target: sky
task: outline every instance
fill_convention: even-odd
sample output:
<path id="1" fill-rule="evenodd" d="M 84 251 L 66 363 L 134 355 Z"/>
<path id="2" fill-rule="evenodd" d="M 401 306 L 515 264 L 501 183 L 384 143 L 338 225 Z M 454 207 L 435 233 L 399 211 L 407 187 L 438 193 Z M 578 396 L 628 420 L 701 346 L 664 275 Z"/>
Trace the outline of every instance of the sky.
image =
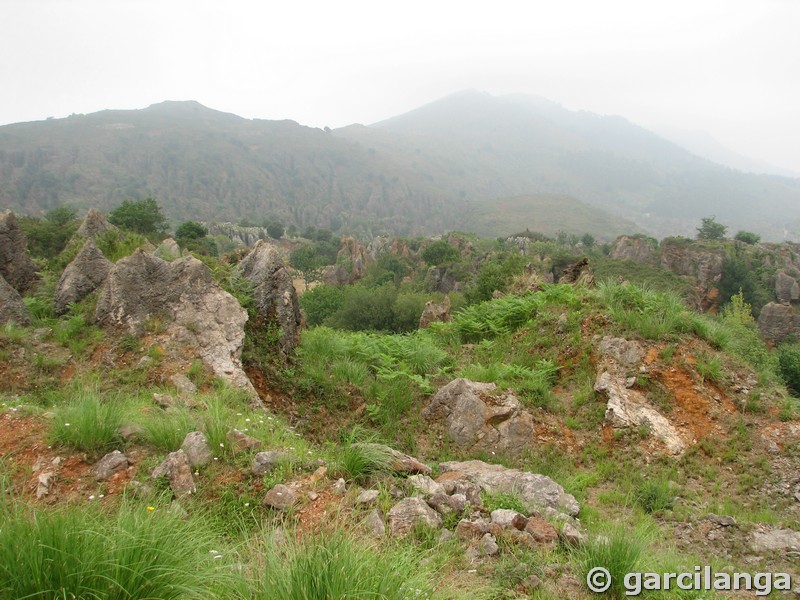
<path id="1" fill-rule="evenodd" d="M 135 109 L 166 100 L 195 100 L 211 108 L 250 118 L 291 119 L 314 128 L 374 123 L 467 88 L 498 95 L 518 93 L 542 96 L 571 109 L 619 115 L 654 131 L 702 132 L 733 151 L 800 174 L 800 0 L 673 0 L 661 3 L 638 0 L 417 1 L 392 2 L 339 0 L 326 2 L 213 0 L 0 0 L 0 125 L 109 109 Z"/>

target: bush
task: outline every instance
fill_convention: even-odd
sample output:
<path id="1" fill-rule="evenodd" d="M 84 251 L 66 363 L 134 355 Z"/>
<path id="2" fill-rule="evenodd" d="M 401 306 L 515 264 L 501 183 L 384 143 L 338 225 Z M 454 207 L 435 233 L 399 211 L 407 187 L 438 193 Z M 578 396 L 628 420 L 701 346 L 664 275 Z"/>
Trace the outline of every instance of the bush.
<path id="1" fill-rule="evenodd" d="M 800 397 L 800 345 L 796 344 L 787 344 L 780 347 L 778 351 L 778 363 L 780 374 L 788 389 L 793 396 Z"/>
<path id="2" fill-rule="evenodd" d="M 344 302 L 344 289 L 340 287 L 325 285 L 318 285 L 304 292 L 299 298 L 300 306 L 305 312 L 307 324 L 312 327 L 320 325 L 338 310 L 339 310 Z"/>
<path id="3" fill-rule="evenodd" d="M 423 260 L 429 265 L 434 266 L 438 266 L 442 264 L 456 261 L 460 258 L 460 254 L 457 248 L 451 245 L 446 240 L 439 240 L 432 243 L 425 248 L 422 253 Z"/>
<path id="4" fill-rule="evenodd" d="M 651 479 L 643 482 L 636 488 L 635 495 L 636 501 L 646 513 L 655 513 L 673 509 L 675 497 L 669 480 L 663 479 Z"/>
<path id="5" fill-rule="evenodd" d="M 390 331 L 394 329 L 394 317 L 393 308 L 397 295 L 397 291 L 393 284 L 387 284 L 374 288 L 368 288 L 358 285 L 346 288 L 342 305 L 330 318 L 330 323 L 335 327 L 354 331 L 365 330 Z"/>
<path id="6" fill-rule="evenodd" d="M 736 233 L 734 237 L 735 240 L 751 245 L 758 244 L 761 239 L 759 235 L 748 231 L 741 230 Z"/>
<path id="7" fill-rule="evenodd" d="M 109 213 L 109 222 L 117 226 L 138 234 L 163 233 L 167 231 L 167 220 L 155 199 L 149 197 L 139 201 L 124 200 L 121 205 Z"/>

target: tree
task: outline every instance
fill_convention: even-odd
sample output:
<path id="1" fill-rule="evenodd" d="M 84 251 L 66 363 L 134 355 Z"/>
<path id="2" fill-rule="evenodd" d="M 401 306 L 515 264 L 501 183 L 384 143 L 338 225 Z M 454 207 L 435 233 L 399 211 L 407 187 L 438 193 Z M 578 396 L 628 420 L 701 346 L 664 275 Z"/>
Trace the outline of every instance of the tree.
<path id="1" fill-rule="evenodd" d="M 201 225 L 201 224 L 194 221 L 188 221 L 183 223 L 177 228 L 175 233 L 177 241 L 181 242 L 188 240 L 194 240 L 202 238 L 208 235 L 208 229 Z"/>
<path id="2" fill-rule="evenodd" d="M 588 249 L 594 247 L 596 240 L 591 234 L 587 233 L 581 237 L 581 242 L 584 247 Z"/>
<path id="3" fill-rule="evenodd" d="M 320 269 L 323 263 L 311 244 L 304 244 L 294 249 L 290 255 L 290 264 L 302 273 L 306 288 L 311 282 L 320 279 Z"/>
<path id="4" fill-rule="evenodd" d="M 138 201 L 126 200 L 109 214 L 109 221 L 116 226 L 141 234 L 160 233 L 165 233 L 168 225 L 167 220 L 155 199 L 149 197 Z"/>
<path id="5" fill-rule="evenodd" d="M 282 223 L 275 221 L 269 221 L 266 226 L 266 230 L 269 236 L 274 239 L 279 239 L 283 237 L 285 231 Z"/>
<path id="6" fill-rule="evenodd" d="M 697 239 L 702 240 L 723 240 L 728 227 L 716 222 L 715 217 L 710 217 L 708 218 L 702 218 L 700 227 L 696 229 L 698 232 Z"/>
<path id="7" fill-rule="evenodd" d="M 422 254 L 423 260 L 428 264 L 434 266 L 438 266 L 444 263 L 456 261 L 460 256 L 458 249 L 443 240 L 438 240 L 426 247 Z"/>
<path id="8" fill-rule="evenodd" d="M 736 240 L 750 245 L 754 245 L 759 243 L 761 239 L 759 235 L 748 231 L 741 230 L 736 233 L 734 239 Z"/>

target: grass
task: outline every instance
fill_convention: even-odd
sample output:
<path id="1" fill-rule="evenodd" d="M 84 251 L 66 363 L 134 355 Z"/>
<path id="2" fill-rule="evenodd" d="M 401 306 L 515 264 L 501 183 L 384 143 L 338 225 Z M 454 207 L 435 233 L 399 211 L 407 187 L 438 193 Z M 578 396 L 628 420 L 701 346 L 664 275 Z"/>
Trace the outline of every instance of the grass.
<path id="1" fill-rule="evenodd" d="M 50 511 L 24 509 L 12 502 L 6 501 L 3 511 L 3 526 L 0 530 L 0 596 L 7 598 L 47 599 L 52 598 L 93 598 L 110 600 L 208 598 L 220 597 L 229 576 L 208 551 L 218 546 L 206 528 L 176 516 L 162 507 L 151 510 L 124 504 L 114 518 L 92 508 L 73 508 Z"/>
<path id="2" fill-rule="evenodd" d="M 611 576 L 611 586 L 603 595 L 613 598 L 625 598 L 624 578 L 626 574 L 637 570 L 643 556 L 646 547 L 647 537 L 642 531 L 630 529 L 618 526 L 591 538 L 589 543 L 574 551 L 574 558 L 578 567 L 581 581 L 585 582 L 588 574 L 594 569 L 600 567 L 607 569 Z"/>
<path id="3" fill-rule="evenodd" d="M 360 427 L 354 427 L 342 440 L 341 444 L 333 448 L 333 472 L 337 475 L 352 481 L 363 483 L 370 475 L 391 472 L 393 460 L 386 447 L 376 442 L 376 438 Z"/>
<path id="4" fill-rule="evenodd" d="M 124 417 L 123 406 L 118 398 L 105 398 L 93 391 L 83 391 L 63 405 L 57 407 L 52 418 L 50 437 L 53 443 L 61 444 L 86 453 L 92 457 L 98 457 L 122 444 L 118 431 Z"/>
<path id="5" fill-rule="evenodd" d="M 176 408 L 166 411 L 154 408 L 138 421 L 143 429 L 143 438 L 150 445 L 165 452 L 172 452 L 179 449 L 186 435 L 197 429 L 197 418 L 187 408 Z"/>
<path id="6" fill-rule="evenodd" d="M 310 600 L 325 600 L 335 598 L 379 598 L 385 600 L 425 599 L 433 597 L 432 575 L 421 564 L 421 555 L 411 547 L 401 545 L 380 547 L 340 531 L 334 531 L 296 542 L 286 541 L 279 544 L 272 540 L 264 545 L 263 566 L 258 575 L 257 591 L 248 597 L 257 599 Z"/>

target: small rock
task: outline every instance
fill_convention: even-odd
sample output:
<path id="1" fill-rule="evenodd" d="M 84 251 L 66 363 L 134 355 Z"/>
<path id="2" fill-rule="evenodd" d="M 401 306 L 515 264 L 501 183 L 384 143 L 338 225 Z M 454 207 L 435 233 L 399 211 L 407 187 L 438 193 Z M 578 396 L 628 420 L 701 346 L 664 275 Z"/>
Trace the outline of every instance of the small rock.
<path id="1" fill-rule="evenodd" d="M 511 528 L 515 526 L 513 524 L 516 518 L 517 522 L 520 517 L 525 517 L 516 511 L 509 509 L 497 509 L 492 511 L 490 516 L 492 522 L 497 524 L 505 528 Z"/>
<path id="2" fill-rule="evenodd" d="M 558 540 L 558 533 L 554 526 L 545 520 L 538 517 L 530 517 L 525 528 L 526 532 L 532 535 L 536 542 L 544 546 L 551 547 L 555 547 Z"/>
<path id="3" fill-rule="evenodd" d="M 262 442 L 255 438 L 244 433 L 239 430 L 234 428 L 229 431 L 226 436 L 228 443 L 232 445 L 235 450 L 242 451 L 249 451 L 256 450 L 262 447 Z"/>
<path id="4" fill-rule="evenodd" d="M 190 465 L 194 468 L 204 466 L 211 462 L 213 455 L 210 445 L 205 435 L 202 432 L 197 431 L 187 434 L 181 446 L 181 448 L 186 455 Z"/>
<path id="5" fill-rule="evenodd" d="M 128 467 L 129 463 L 128 459 L 121 451 L 116 450 L 105 455 L 93 467 L 96 481 L 106 481 L 112 477 L 115 473 Z"/>
<path id="6" fill-rule="evenodd" d="M 262 476 L 276 468 L 280 463 L 288 459 L 290 457 L 285 452 L 279 451 L 265 451 L 263 452 L 258 452 L 254 457 L 252 465 L 252 471 L 255 476 Z"/>
<path id="7" fill-rule="evenodd" d="M 263 504 L 274 509 L 283 511 L 288 509 L 297 502 L 298 498 L 297 494 L 290 488 L 282 484 L 278 484 L 268 491 L 263 500 Z"/>
<path id="8" fill-rule="evenodd" d="M 354 502 L 358 505 L 363 504 L 368 504 L 372 503 L 377 500 L 379 494 L 379 490 L 363 490 L 358 496 Z"/>
<path id="9" fill-rule="evenodd" d="M 499 546 L 497 545 L 495 537 L 491 533 L 486 533 L 481 539 L 479 543 L 479 548 L 482 555 L 487 556 L 493 556 L 499 553 Z"/>
<path id="10" fill-rule="evenodd" d="M 537 575 L 533 574 L 524 579 L 524 584 L 527 590 L 531 591 L 535 590 L 541 586 L 542 582 L 540 578 Z"/>
<path id="11" fill-rule="evenodd" d="M 386 532 L 386 528 L 382 518 L 378 510 L 374 509 L 368 513 L 364 520 L 364 523 L 374 536 L 380 538 L 384 536 Z"/>
<path id="12" fill-rule="evenodd" d="M 307 496 L 311 502 L 315 501 L 319 498 L 319 494 L 313 491 L 309 491 L 307 495 Z"/>
<path id="13" fill-rule="evenodd" d="M 587 536 L 579 530 L 579 529 L 568 522 L 565 522 L 558 535 L 560 540 L 566 545 L 573 547 L 579 547 L 585 545 L 588 540 Z"/>
<path id="14" fill-rule="evenodd" d="M 144 432 L 144 428 L 140 425 L 136 423 L 123 424 L 123 425 L 119 427 L 118 432 L 123 441 L 129 441 L 134 438 L 141 436 Z"/>
<path id="15" fill-rule="evenodd" d="M 55 480 L 56 474 L 54 470 L 48 470 L 39 474 L 37 481 L 37 485 L 36 496 L 38 500 L 50 493 L 53 484 Z"/>
<path id="16" fill-rule="evenodd" d="M 153 396 L 153 400 L 160 408 L 165 409 L 170 408 L 175 406 L 180 403 L 175 397 L 168 394 L 154 393 Z"/>
<path id="17" fill-rule="evenodd" d="M 486 532 L 486 525 L 482 523 L 471 521 L 467 519 L 461 519 L 457 525 L 455 530 L 455 534 L 459 539 L 463 540 L 480 539 Z"/>
<path id="18" fill-rule="evenodd" d="M 454 533 L 447 529 L 442 529 L 438 538 L 437 539 L 438 543 L 444 543 L 454 538 Z"/>
<path id="19" fill-rule="evenodd" d="M 177 374 L 172 376 L 169 380 L 174 387 L 181 393 L 190 395 L 197 393 L 197 387 L 188 377 L 182 374 Z"/>
<path id="20" fill-rule="evenodd" d="M 722 516 L 711 513 L 706 517 L 711 523 L 720 527 L 733 527 L 738 526 L 734 518 L 729 516 Z"/>
<path id="21" fill-rule="evenodd" d="M 315 483 L 319 481 L 325 477 L 327 473 L 327 466 L 321 465 L 313 473 L 310 478 L 311 483 Z"/>
<path id="22" fill-rule="evenodd" d="M 346 491 L 346 482 L 342 477 L 333 484 L 332 489 L 335 494 L 344 494 Z"/>
<path id="23" fill-rule="evenodd" d="M 183 449 L 169 454 L 166 458 L 152 473 L 152 477 L 155 478 L 166 476 L 169 482 L 171 488 L 177 497 L 191 494 L 196 492 L 196 486 L 192 474 L 192 470 L 187 457 Z"/>
<path id="24" fill-rule="evenodd" d="M 390 510 L 388 516 L 389 524 L 389 528 L 393 536 L 398 537 L 403 537 L 409 533 L 419 522 L 430 527 L 440 528 L 442 525 L 441 517 L 419 497 L 404 498 Z"/>
<path id="25" fill-rule="evenodd" d="M 465 499 L 462 502 L 463 495 L 459 498 L 455 498 L 442 493 L 435 494 L 426 500 L 430 507 L 443 516 L 447 516 L 454 513 L 462 513 L 466 505 Z"/>
<path id="26" fill-rule="evenodd" d="M 767 452 L 772 455 L 776 455 L 780 454 L 780 448 L 776 442 L 770 439 L 767 445 Z"/>
<path id="27" fill-rule="evenodd" d="M 443 486 L 435 481 L 427 475 L 419 474 L 407 477 L 407 481 L 411 487 L 420 492 L 427 495 L 444 494 L 444 490 Z"/>

